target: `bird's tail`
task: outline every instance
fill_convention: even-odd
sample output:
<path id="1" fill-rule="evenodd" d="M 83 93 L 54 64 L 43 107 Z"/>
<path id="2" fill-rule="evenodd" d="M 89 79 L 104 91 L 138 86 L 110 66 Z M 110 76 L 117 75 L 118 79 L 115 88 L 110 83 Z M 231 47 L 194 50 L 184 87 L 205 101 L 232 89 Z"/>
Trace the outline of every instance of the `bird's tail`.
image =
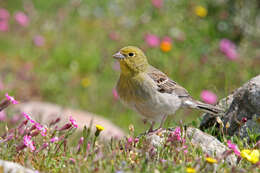
<path id="1" fill-rule="evenodd" d="M 200 102 L 200 101 L 195 100 L 191 98 L 190 98 L 186 100 L 183 101 L 185 102 L 183 102 L 186 107 L 198 109 L 203 111 L 214 115 L 218 115 L 220 113 L 224 112 L 224 110 L 216 106 Z"/>

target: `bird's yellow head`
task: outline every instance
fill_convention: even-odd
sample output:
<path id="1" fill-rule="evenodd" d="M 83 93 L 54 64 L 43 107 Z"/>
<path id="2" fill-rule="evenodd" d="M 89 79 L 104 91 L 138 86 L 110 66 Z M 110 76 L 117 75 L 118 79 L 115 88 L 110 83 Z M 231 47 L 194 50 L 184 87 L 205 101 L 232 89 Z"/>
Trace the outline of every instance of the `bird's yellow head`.
<path id="1" fill-rule="evenodd" d="M 120 65 L 121 73 L 127 75 L 134 75 L 145 71 L 148 66 L 148 62 L 146 57 L 142 50 L 136 47 L 132 46 L 128 46 L 121 49 L 117 53 L 112 56 L 119 61 Z"/>

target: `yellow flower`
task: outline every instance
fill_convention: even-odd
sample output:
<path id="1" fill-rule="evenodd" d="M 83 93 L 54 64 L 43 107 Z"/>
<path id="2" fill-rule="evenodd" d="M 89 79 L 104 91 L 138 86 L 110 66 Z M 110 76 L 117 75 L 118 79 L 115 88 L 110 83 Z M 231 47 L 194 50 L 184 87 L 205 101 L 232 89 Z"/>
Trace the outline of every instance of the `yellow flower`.
<path id="1" fill-rule="evenodd" d="M 97 132 L 98 131 L 103 131 L 104 129 L 104 127 L 100 125 L 96 125 Z"/>
<path id="2" fill-rule="evenodd" d="M 132 124 L 129 125 L 129 130 L 130 132 L 134 132 L 134 125 Z"/>
<path id="3" fill-rule="evenodd" d="M 162 41 L 160 45 L 161 50 L 164 52 L 169 52 L 171 50 L 172 46 L 170 42 L 168 41 Z"/>
<path id="4" fill-rule="evenodd" d="M 91 83 L 91 80 L 88 78 L 86 77 L 81 80 L 81 84 L 84 88 L 88 87 Z"/>
<path id="5" fill-rule="evenodd" d="M 217 160 L 213 158 L 209 157 L 206 157 L 206 161 L 209 163 L 214 164 L 212 163 L 217 163 Z"/>
<path id="6" fill-rule="evenodd" d="M 114 160 L 111 160 L 111 165 L 114 165 Z"/>
<path id="7" fill-rule="evenodd" d="M 241 151 L 241 157 L 245 158 L 246 159 L 252 163 L 254 164 L 258 162 L 259 160 L 260 153 L 259 150 L 253 150 L 245 149 Z"/>
<path id="8" fill-rule="evenodd" d="M 186 172 L 189 173 L 196 173 L 196 170 L 194 168 L 188 167 L 187 169 L 186 167 Z"/>
<path id="9" fill-rule="evenodd" d="M 226 128 L 227 130 L 230 126 L 230 123 L 228 121 L 226 124 Z"/>
<path id="10" fill-rule="evenodd" d="M 202 6 L 198 5 L 200 6 L 196 6 L 194 11 L 196 15 L 202 18 L 206 17 L 208 12 L 206 8 Z"/>

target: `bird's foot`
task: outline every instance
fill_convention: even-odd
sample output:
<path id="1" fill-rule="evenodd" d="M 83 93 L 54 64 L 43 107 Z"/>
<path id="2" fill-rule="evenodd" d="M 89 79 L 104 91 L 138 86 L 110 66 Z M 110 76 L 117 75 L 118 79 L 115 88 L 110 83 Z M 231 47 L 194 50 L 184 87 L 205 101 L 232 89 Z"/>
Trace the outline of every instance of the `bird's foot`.
<path id="1" fill-rule="evenodd" d="M 155 133 L 157 133 L 155 134 L 159 133 L 165 129 L 162 128 L 159 128 L 155 129 L 154 130 L 152 129 L 153 130 L 149 129 L 147 133 L 147 134 L 152 133 L 150 134 Z"/>

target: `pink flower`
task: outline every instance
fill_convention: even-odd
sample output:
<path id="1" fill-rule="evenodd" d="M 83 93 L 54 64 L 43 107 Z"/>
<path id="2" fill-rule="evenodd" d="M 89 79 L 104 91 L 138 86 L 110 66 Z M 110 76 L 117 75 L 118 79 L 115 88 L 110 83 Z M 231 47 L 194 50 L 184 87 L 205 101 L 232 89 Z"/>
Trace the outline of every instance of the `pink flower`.
<path id="1" fill-rule="evenodd" d="M 23 12 L 16 12 L 14 17 L 15 17 L 16 22 L 22 26 L 23 27 L 27 27 L 29 24 L 29 19 L 27 15 Z"/>
<path id="2" fill-rule="evenodd" d="M 37 123 L 31 118 L 31 116 L 23 112 L 24 113 L 22 113 L 25 118 L 33 124 Z"/>
<path id="3" fill-rule="evenodd" d="M 91 144 L 89 143 L 88 142 L 86 151 L 89 151 L 91 147 Z"/>
<path id="4" fill-rule="evenodd" d="M 32 137 L 36 136 L 41 132 L 37 130 L 35 130 L 31 132 L 30 135 Z M 21 134 L 25 133 L 24 132 L 24 130 L 21 130 Z"/>
<path id="5" fill-rule="evenodd" d="M 6 113 L 4 111 L 0 111 L 0 121 L 5 121 L 7 117 L 6 118 Z"/>
<path id="6" fill-rule="evenodd" d="M 238 57 L 236 49 L 236 45 L 234 43 L 227 39 L 222 39 L 220 42 L 220 51 L 224 53 L 227 57 L 228 59 L 232 60 L 236 60 Z"/>
<path id="7" fill-rule="evenodd" d="M 69 119 L 69 120 L 74 127 L 77 128 L 79 126 L 76 124 L 76 120 L 72 118 L 74 117 L 70 116 Z"/>
<path id="8" fill-rule="evenodd" d="M 58 137 L 54 137 L 50 139 L 50 142 L 53 143 L 58 141 L 60 139 Z"/>
<path id="9" fill-rule="evenodd" d="M 187 149 L 189 147 L 187 145 L 183 145 L 182 149 Z"/>
<path id="10" fill-rule="evenodd" d="M 230 50 L 226 52 L 226 55 L 228 59 L 232 60 L 236 60 L 238 56 L 237 53 L 236 49 L 228 49 Z"/>
<path id="11" fill-rule="evenodd" d="M 0 31 L 6 32 L 7 30 L 8 32 L 9 26 L 8 20 L 10 16 L 9 12 L 5 9 L 4 8 L 0 8 Z"/>
<path id="12" fill-rule="evenodd" d="M 247 121 L 247 117 L 243 117 L 241 121 L 242 123 L 246 123 Z"/>
<path id="13" fill-rule="evenodd" d="M 17 101 L 12 97 L 7 94 L 9 93 L 6 93 L 5 96 L 7 99 L 8 100 L 13 104 L 18 104 L 18 101 Z"/>
<path id="14" fill-rule="evenodd" d="M 229 50 L 227 49 L 234 48 L 235 48 L 235 46 L 230 40 L 226 39 L 222 39 L 220 42 L 220 51 L 223 51 L 221 52 L 225 53 Z"/>
<path id="15" fill-rule="evenodd" d="M 72 125 L 71 123 L 68 123 L 66 124 L 59 129 L 59 131 L 61 131 L 69 129 Z"/>
<path id="16" fill-rule="evenodd" d="M 181 141 L 181 131 L 180 127 L 176 127 L 174 133 L 173 131 L 173 136 L 177 141 Z"/>
<path id="17" fill-rule="evenodd" d="M 32 117 L 27 114 L 23 112 L 24 113 L 22 113 L 25 118 L 29 121 L 40 131 L 42 136 L 46 136 L 47 132 L 47 130 L 44 126 L 43 128 L 43 124 L 42 126 L 41 124 L 36 122 L 36 121 L 31 118 Z"/>
<path id="18" fill-rule="evenodd" d="M 8 31 L 9 27 L 8 21 L 6 20 L 1 20 L 0 18 L 0 31 L 4 32 Z"/>
<path id="19" fill-rule="evenodd" d="M 23 139 L 24 143 L 25 146 L 30 148 L 32 152 L 33 151 L 35 150 L 34 142 L 31 140 L 31 136 L 25 135 Z"/>
<path id="20" fill-rule="evenodd" d="M 81 137 L 79 141 L 80 146 L 82 143 L 83 145 L 84 138 L 85 137 Z"/>
<path id="21" fill-rule="evenodd" d="M 164 159 L 160 159 L 160 162 L 165 163 L 168 161 Z"/>
<path id="22" fill-rule="evenodd" d="M 39 123 L 36 123 L 34 124 L 39 131 L 40 131 L 42 136 L 46 136 L 47 132 L 47 129 L 43 127 L 44 126 Z"/>
<path id="23" fill-rule="evenodd" d="M 115 88 L 113 88 L 112 91 L 113 96 L 115 100 L 118 100 L 119 98 L 118 94 Z"/>
<path id="24" fill-rule="evenodd" d="M 75 164 L 76 162 L 77 161 L 73 158 L 69 158 L 69 160 L 71 164 Z"/>
<path id="25" fill-rule="evenodd" d="M 230 142 L 232 141 L 228 140 L 227 143 L 228 147 L 232 150 L 233 150 L 236 155 L 239 156 L 240 156 L 240 151 L 239 151 L 237 146 L 234 144 Z"/>
<path id="26" fill-rule="evenodd" d="M 81 137 L 78 143 L 77 148 L 78 154 L 80 152 L 81 146 L 82 145 L 84 141 L 84 137 Z"/>
<path id="27" fill-rule="evenodd" d="M 0 20 L 8 20 L 10 16 L 10 15 L 9 11 L 3 8 L 0 8 Z"/>
<path id="28" fill-rule="evenodd" d="M 134 141 L 132 137 L 129 137 L 127 140 L 128 143 L 132 143 Z"/>
<path id="29" fill-rule="evenodd" d="M 182 138 L 181 137 L 181 131 L 180 127 L 176 127 L 174 131 L 171 133 L 170 134 L 167 140 L 167 142 L 173 142 L 178 141 L 183 142 Z"/>
<path id="30" fill-rule="evenodd" d="M 215 104 L 217 102 L 217 98 L 216 94 L 213 93 L 213 92 L 206 90 L 204 90 L 202 91 L 200 96 L 202 100 L 206 103 L 211 104 Z"/>
<path id="31" fill-rule="evenodd" d="M 188 146 L 187 145 L 183 145 L 182 149 L 185 155 L 186 154 L 188 153 L 188 148 L 187 150 Z M 184 141 L 184 143 L 185 143 L 185 142 Z"/>
<path id="32" fill-rule="evenodd" d="M 158 37 L 155 35 L 151 34 L 147 34 L 145 37 L 145 42 L 146 42 L 148 46 L 153 47 L 158 47 L 160 45 L 160 41 L 159 37 Z"/>
<path id="33" fill-rule="evenodd" d="M 152 0 L 152 2 L 151 2 L 154 7 L 157 8 L 161 8 L 163 5 L 163 0 Z"/>
<path id="34" fill-rule="evenodd" d="M 45 40 L 43 36 L 39 35 L 36 35 L 33 40 L 34 44 L 39 47 L 43 46 L 45 44 Z"/>
<path id="35" fill-rule="evenodd" d="M 43 127 L 41 129 L 41 134 L 42 136 L 46 136 L 47 132 L 47 129 Z"/>

